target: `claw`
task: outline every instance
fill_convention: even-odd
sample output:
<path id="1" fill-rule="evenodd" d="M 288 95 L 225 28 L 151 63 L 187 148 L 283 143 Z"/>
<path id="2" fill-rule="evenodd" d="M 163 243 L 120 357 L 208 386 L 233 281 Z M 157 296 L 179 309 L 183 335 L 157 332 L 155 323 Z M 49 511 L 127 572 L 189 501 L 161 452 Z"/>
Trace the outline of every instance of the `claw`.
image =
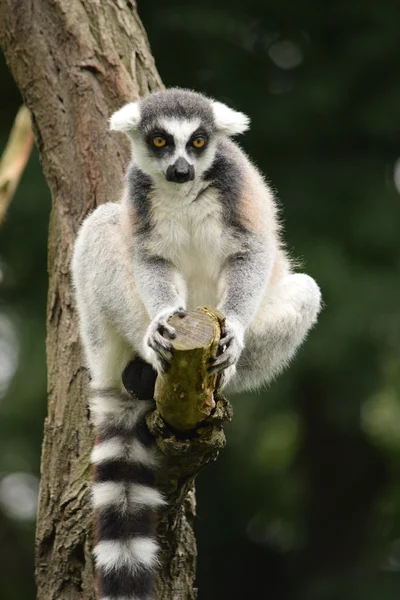
<path id="1" fill-rule="evenodd" d="M 241 337 L 235 331 L 232 326 L 227 326 L 223 331 L 218 346 L 217 355 L 209 358 L 208 372 L 211 374 L 220 373 L 232 366 L 234 366 L 240 355 L 242 348 Z"/>
<path id="2" fill-rule="evenodd" d="M 163 331 L 160 331 L 161 334 L 166 333 L 170 338 L 171 339 L 175 339 L 176 337 L 176 332 L 174 328 L 165 321 L 165 322 L 162 323 L 162 327 Z"/>
<path id="3" fill-rule="evenodd" d="M 172 360 L 172 353 L 173 347 L 171 342 L 162 337 L 160 333 L 156 332 L 153 336 L 149 337 L 148 341 L 148 345 L 158 354 L 164 359 L 168 361 Z"/>
<path id="4" fill-rule="evenodd" d="M 158 372 L 164 373 L 168 371 L 173 357 L 173 346 L 170 340 L 176 339 L 176 329 L 168 323 L 168 318 L 176 313 L 181 319 L 187 314 L 185 309 L 180 307 L 171 313 L 161 313 L 157 318 L 153 320 L 149 327 L 148 332 L 146 336 L 147 344 L 152 350 L 156 356 L 152 357 L 150 361 Z"/>
<path id="5" fill-rule="evenodd" d="M 220 356 L 216 357 L 215 361 L 213 363 L 212 368 L 217 368 L 221 369 L 225 368 L 231 364 L 233 363 L 232 357 L 230 355 L 222 354 Z"/>
<path id="6" fill-rule="evenodd" d="M 173 347 L 172 343 L 164 337 L 161 333 L 157 332 L 154 334 L 154 338 L 157 344 L 158 344 L 163 348 L 172 351 Z"/>
<path id="7" fill-rule="evenodd" d="M 230 333 L 231 334 L 227 334 L 219 340 L 219 347 L 221 348 L 224 346 L 228 347 L 234 338 L 234 335 Z"/>
<path id="8" fill-rule="evenodd" d="M 232 363 L 230 361 L 226 361 L 226 362 L 211 366 L 207 369 L 208 373 L 211 374 L 218 373 L 229 367 Z"/>
<path id="9" fill-rule="evenodd" d="M 154 335 L 158 341 L 159 340 L 163 345 L 172 345 L 172 343 L 164 337 L 164 330 L 162 327 L 161 329 L 157 329 L 154 334 Z"/>

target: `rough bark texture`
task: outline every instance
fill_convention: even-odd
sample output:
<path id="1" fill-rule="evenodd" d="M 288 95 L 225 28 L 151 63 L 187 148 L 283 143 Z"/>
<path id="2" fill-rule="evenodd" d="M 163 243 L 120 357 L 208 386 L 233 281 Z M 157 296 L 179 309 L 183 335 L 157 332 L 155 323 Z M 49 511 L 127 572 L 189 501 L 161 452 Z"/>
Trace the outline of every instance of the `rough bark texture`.
<path id="1" fill-rule="evenodd" d="M 75 313 L 72 304 L 69 269 L 71 250 L 77 229 L 84 216 L 98 204 L 116 199 L 128 157 L 128 149 L 119 136 L 108 134 L 107 120 L 112 112 L 126 102 L 161 86 L 143 27 L 131 2 L 107 0 L 0 0 L 0 39 L 10 68 L 27 106 L 31 110 L 34 132 L 45 176 L 51 190 L 53 203 L 50 222 L 48 267 L 50 276 L 48 302 L 48 415 L 45 426 L 42 460 L 42 478 L 37 530 L 37 574 L 38 596 L 41 600 L 71 600 L 94 598 L 90 547 L 91 513 L 88 490 L 90 477 L 89 460 L 92 438 L 88 425 L 86 403 L 86 373 L 82 367 Z"/>
<path id="2" fill-rule="evenodd" d="M 48 302 L 48 415 L 45 425 L 42 461 L 42 477 L 37 530 L 37 579 L 39 600 L 94 600 L 94 591 L 91 555 L 91 512 L 88 489 L 90 479 L 89 456 L 92 445 L 92 435 L 88 424 L 86 402 L 87 373 L 82 366 L 75 312 L 72 303 L 69 268 L 72 247 L 79 224 L 88 212 L 101 203 L 117 199 L 128 158 L 128 147 L 119 135 L 108 133 L 107 120 L 112 112 L 123 104 L 162 86 L 134 2 L 128 0 L 0 0 L 0 42 L 14 78 L 31 113 L 34 132 L 45 176 L 51 190 L 53 203 L 50 222 L 48 267 L 50 276 Z M 193 583 L 195 556 L 195 545 L 192 524 L 195 508 L 193 485 L 194 473 L 215 456 L 224 439 L 218 419 L 227 410 L 222 399 L 216 406 L 214 425 L 206 424 L 190 441 L 181 439 L 167 429 L 156 411 L 149 422 L 166 457 L 167 467 L 160 481 L 173 503 L 159 524 L 162 546 L 169 563 L 163 567 L 157 587 L 159 600 L 194 599 Z"/>

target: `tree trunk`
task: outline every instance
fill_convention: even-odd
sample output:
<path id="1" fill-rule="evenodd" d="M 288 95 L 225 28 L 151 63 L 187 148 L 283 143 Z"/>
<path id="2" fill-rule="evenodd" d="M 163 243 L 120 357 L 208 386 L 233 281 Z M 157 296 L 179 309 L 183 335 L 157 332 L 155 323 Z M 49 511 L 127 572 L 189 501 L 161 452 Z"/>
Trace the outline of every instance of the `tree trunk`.
<path id="1" fill-rule="evenodd" d="M 108 119 L 112 112 L 125 103 L 162 87 L 150 50 L 146 34 L 132 0 L 0 0 L 0 41 L 13 76 L 32 115 L 33 127 L 42 165 L 52 196 L 48 257 L 49 285 L 47 326 L 48 388 L 48 416 L 45 423 L 41 470 L 42 476 L 37 527 L 36 574 L 39 600 L 94 600 L 94 591 L 91 552 L 91 509 L 88 488 L 91 478 L 89 457 L 93 441 L 88 421 L 86 398 L 87 373 L 82 364 L 75 312 L 72 303 L 69 269 L 72 247 L 79 224 L 88 212 L 103 202 L 118 200 L 122 176 L 128 160 L 128 146 L 119 135 L 108 133 Z M 157 586 L 157 600 L 188 600 L 195 597 L 193 586 L 196 548 L 192 525 L 195 512 L 193 479 L 195 470 L 189 469 L 181 478 L 176 466 L 176 456 L 192 454 L 192 442 L 174 437 L 156 411 L 150 419 L 150 428 L 161 440 L 169 462 L 175 454 L 175 489 L 168 492 L 174 500 L 160 522 L 160 540 L 169 562 L 162 569 Z M 204 435 L 210 444 L 196 468 L 211 460 L 224 441 L 216 429 L 210 428 Z"/>

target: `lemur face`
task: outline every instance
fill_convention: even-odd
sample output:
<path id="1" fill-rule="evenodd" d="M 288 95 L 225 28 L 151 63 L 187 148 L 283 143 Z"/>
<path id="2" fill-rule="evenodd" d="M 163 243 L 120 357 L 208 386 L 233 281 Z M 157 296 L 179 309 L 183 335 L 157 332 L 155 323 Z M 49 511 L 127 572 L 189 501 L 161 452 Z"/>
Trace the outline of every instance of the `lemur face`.
<path id="1" fill-rule="evenodd" d="M 153 124 L 144 133 L 146 155 L 141 157 L 141 165 L 149 174 L 158 172 L 164 176 L 167 181 L 182 184 L 193 180 L 204 172 L 212 163 L 216 148 L 216 137 L 214 129 L 200 119 L 180 119 L 164 117 Z"/>
<path id="2" fill-rule="evenodd" d="M 111 129 L 122 131 L 128 135 L 132 143 L 133 158 L 138 167 L 155 181 L 163 180 L 175 184 L 183 184 L 199 178 L 213 163 L 218 141 L 223 136 L 229 136 L 241 133 L 247 129 L 249 120 L 247 116 L 197 93 L 179 89 L 172 89 L 153 93 L 138 102 L 129 104 L 113 115 L 111 119 Z"/>

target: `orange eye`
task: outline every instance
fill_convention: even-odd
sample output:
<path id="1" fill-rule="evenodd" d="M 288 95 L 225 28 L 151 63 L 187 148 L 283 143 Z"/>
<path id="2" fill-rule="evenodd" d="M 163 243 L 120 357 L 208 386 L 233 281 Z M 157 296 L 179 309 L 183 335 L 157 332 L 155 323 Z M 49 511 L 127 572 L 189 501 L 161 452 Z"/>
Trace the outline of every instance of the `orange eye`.
<path id="1" fill-rule="evenodd" d="M 161 136 L 157 136 L 152 139 L 152 141 L 153 145 L 158 148 L 161 148 L 165 146 L 166 144 L 166 139 Z"/>
<path id="2" fill-rule="evenodd" d="M 192 144 L 195 148 L 199 149 L 205 146 L 206 141 L 204 137 L 198 137 L 193 139 Z"/>

